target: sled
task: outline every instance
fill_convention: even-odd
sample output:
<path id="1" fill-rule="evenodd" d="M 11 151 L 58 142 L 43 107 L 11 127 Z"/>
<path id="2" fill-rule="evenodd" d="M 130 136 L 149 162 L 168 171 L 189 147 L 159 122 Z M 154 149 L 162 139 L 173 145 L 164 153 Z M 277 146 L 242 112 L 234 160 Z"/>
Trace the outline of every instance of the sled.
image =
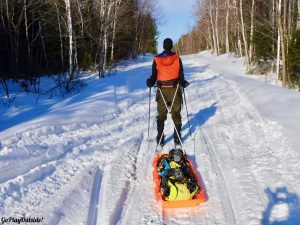
<path id="1" fill-rule="evenodd" d="M 196 179 L 198 186 L 199 184 L 200 190 L 193 199 L 189 200 L 182 200 L 166 201 L 163 196 L 161 192 L 160 183 L 160 176 L 158 172 L 157 167 L 159 160 L 161 157 L 169 154 L 158 154 L 154 159 L 152 166 L 153 166 L 153 171 L 154 189 L 156 200 L 162 202 L 162 207 L 165 208 L 179 208 L 194 207 L 206 201 L 208 198 L 205 191 L 205 187 L 204 184 L 200 178 L 197 171 L 194 166 L 192 162 L 185 156 L 184 157 Z"/>

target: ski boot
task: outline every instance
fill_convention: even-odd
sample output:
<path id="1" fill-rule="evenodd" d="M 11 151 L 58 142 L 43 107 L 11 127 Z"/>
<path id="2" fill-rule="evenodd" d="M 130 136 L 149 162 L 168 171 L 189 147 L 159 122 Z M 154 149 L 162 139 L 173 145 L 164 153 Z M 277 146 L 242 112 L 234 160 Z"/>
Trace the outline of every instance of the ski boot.
<path id="1" fill-rule="evenodd" d="M 175 137 L 174 140 L 174 148 L 177 149 L 182 149 L 182 146 L 180 141 L 179 138 Z"/>
<path id="2" fill-rule="evenodd" d="M 173 138 L 174 136 L 174 143 L 175 149 L 182 149 L 181 140 L 182 140 L 181 137 L 181 126 L 182 125 L 176 127 L 176 128 L 178 132 L 179 136 L 178 136 L 176 131 L 174 128 Z"/>
<path id="3" fill-rule="evenodd" d="M 162 152 L 163 151 L 163 147 L 165 143 L 164 144 L 165 140 L 165 136 L 163 133 L 161 137 L 159 136 L 158 135 L 156 140 L 157 142 L 157 147 L 156 148 L 158 152 Z"/>

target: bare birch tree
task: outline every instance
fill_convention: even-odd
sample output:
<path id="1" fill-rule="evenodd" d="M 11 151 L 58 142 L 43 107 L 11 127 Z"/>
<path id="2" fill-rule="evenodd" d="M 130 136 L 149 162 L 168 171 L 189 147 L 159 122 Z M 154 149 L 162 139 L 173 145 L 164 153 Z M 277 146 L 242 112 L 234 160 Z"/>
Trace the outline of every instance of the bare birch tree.
<path id="1" fill-rule="evenodd" d="M 73 80 L 74 65 L 73 62 L 74 57 L 73 48 L 73 29 L 71 13 L 70 0 L 64 0 L 66 8 L 67 26 L 68 35 L 69 43 L 69 79 L 72 80 Z"/>
<path id="2" fill-rule="evenodd" d="M 213 0 L 209 0 L 209 12 L 211 27 L 213 42 L 213 52 L 217 51 L 217 44 L 216 35 L 215 31 L 216 31 L 213 20 L 212 9 L 212 3 L 211 1 Z"/>
<path id="3" fill-rule="evenodd" d="M 119 7 L 120 7 L 121 0 L 115 0 L 113 19 L 112 32 L 111 49 L 111 55 L 110 57 L 111 61 L 114 61 L 114 53 L 115 41 L 116 31 L 116 27 L 118 20 Z"/>
<path id="4" fill-rule="evenodd" d="M 240 11 L 241 25 L 241 29 L 243 38 L 244 46 L 245 56 L 246 70 L 248 71 L 250 67 L 249 57 L 248 50 L 248 42 L 246 36 L 246 30 L 244 21 L 243 8 L 243 0 L 240 0 Z"/>
<path id="5" fill-rule="evenodd" d="M 249 65 L 251 65 L 253 58 L 253 43 L 252 39 L 253 41 L 254 29 L 254 22 L 255 6 L 255 0 L 252 0 L 251 15 L 251 21 L 250 36 L 250 41 L 249 56 Z"/>
<path id="6" fill-rule="evenodd" d="M 215 9 L 215 27 L 216 41 L 216 45 L 217 55 L 220 55 L 220 47 L 219 32 L 219 0 L 214 0 L 216 1 L 215 4 L 216 4 Z"/>
<path id="7" fill-rule="evenodd" d="M 280 44 L 281 49 L 282 65 L 283 69 L 282 70 L 283 74 L 282 81 L 282 86 L 285 87 L 286 87 L 287 83 L 287 79 L 286 62 L 286 51 L 284 30 L 283 25 L 282 16 L 282 12 L 281 7 L 282 9 L 282 4 L 281 0 L 277 0 L 279 1 L 276 1 L 277 14 L 278 30 L 279 28 Z"/>
<path id="8" fill-rule="evenodd" d="M 226 29 L 225 27 L 226 31 L 225 35 L 226 41 L 225 39 L 226 47 L 226 53 L 229 53 L 230 52 L 229 45 L 229 24 L 230 8 L 230 1 L 228 0 L 226 0 Z"/>

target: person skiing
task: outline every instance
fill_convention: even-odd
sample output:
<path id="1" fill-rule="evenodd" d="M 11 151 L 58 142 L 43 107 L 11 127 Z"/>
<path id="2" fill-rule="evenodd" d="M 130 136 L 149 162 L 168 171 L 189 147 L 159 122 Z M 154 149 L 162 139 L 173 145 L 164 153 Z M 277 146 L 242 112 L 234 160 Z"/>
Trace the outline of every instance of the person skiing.
<path id="1" fill-rule="evenodd" d="M 154 57 L 152 68 L 152 72 L 151 77 L 147 79 L 146 83 L 149 88 L 153 87 L 157 82 L 158 90 L 156 96 L 158 117 L 157 115 L 157 134 L 156 141 L 158 145 L 163 146 L 165 137 L 164 132 L 164 124 L 167 117 L 168 110 L 165 104 L 171 108 L 171 115 L 175 126 L 173 135 L 175 147 L 176 146 L 181 144 L 181 129 L 182 125 L 181 120 L 181 111 L 182 93 L 180 87 L 185 88 L 190 84 L 185 80 L 184 75 L 182 62 L 179 56 L 172 51 L 173 46 L 173 42 L 170 38 L 166 38 L 163 42 L 164 51 Z"/>

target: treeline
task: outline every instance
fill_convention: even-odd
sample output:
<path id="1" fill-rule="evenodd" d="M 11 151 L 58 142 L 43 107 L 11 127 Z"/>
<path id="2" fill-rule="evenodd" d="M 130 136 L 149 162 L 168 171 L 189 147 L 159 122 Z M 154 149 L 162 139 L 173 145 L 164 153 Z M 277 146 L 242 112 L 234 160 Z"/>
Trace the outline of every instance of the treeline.
<path id="1" fill-rule="evenodd" d="M 92 69 L 98 71 L 99 77 L 103 76 L 104 72 L 117 60 L 136 56 L 141 53 L 146 52 L 156 53 L 156 41 L 157 29 L 152 13 L 155 7 L 152 1 L 146 0 L 0 0 L 0 73 L 2 86 L 5 90 L 7 96 L 9 96 L 9 88 L 6 81 L 12 78 L 15 82 L 23 78 L 38 91 L 39 78 L 43 74 L 60 74 L 57 81 L 58 85 L 65 87 L 67 91 L 71 91 L 73 81 L 77 80 L 75 71 Z"/>
<path id="2" fill-rule="evenodd" d="M 182 54 L 186 54 L 195 53 L 206 49 L 210 49 L 217 55 L 230 52 L 235 52 L 237 56 L 244 56 L 247 72 L 252 73 L 256 68 L 276 70 L 277 79 L 282 81 L 282 85 L 300 89 L 300 0 L 201 0 L 197 0 L 197 12 L 198 22 L 191 32 L 181 37 L 175 47 L 178 52 Z"/>

